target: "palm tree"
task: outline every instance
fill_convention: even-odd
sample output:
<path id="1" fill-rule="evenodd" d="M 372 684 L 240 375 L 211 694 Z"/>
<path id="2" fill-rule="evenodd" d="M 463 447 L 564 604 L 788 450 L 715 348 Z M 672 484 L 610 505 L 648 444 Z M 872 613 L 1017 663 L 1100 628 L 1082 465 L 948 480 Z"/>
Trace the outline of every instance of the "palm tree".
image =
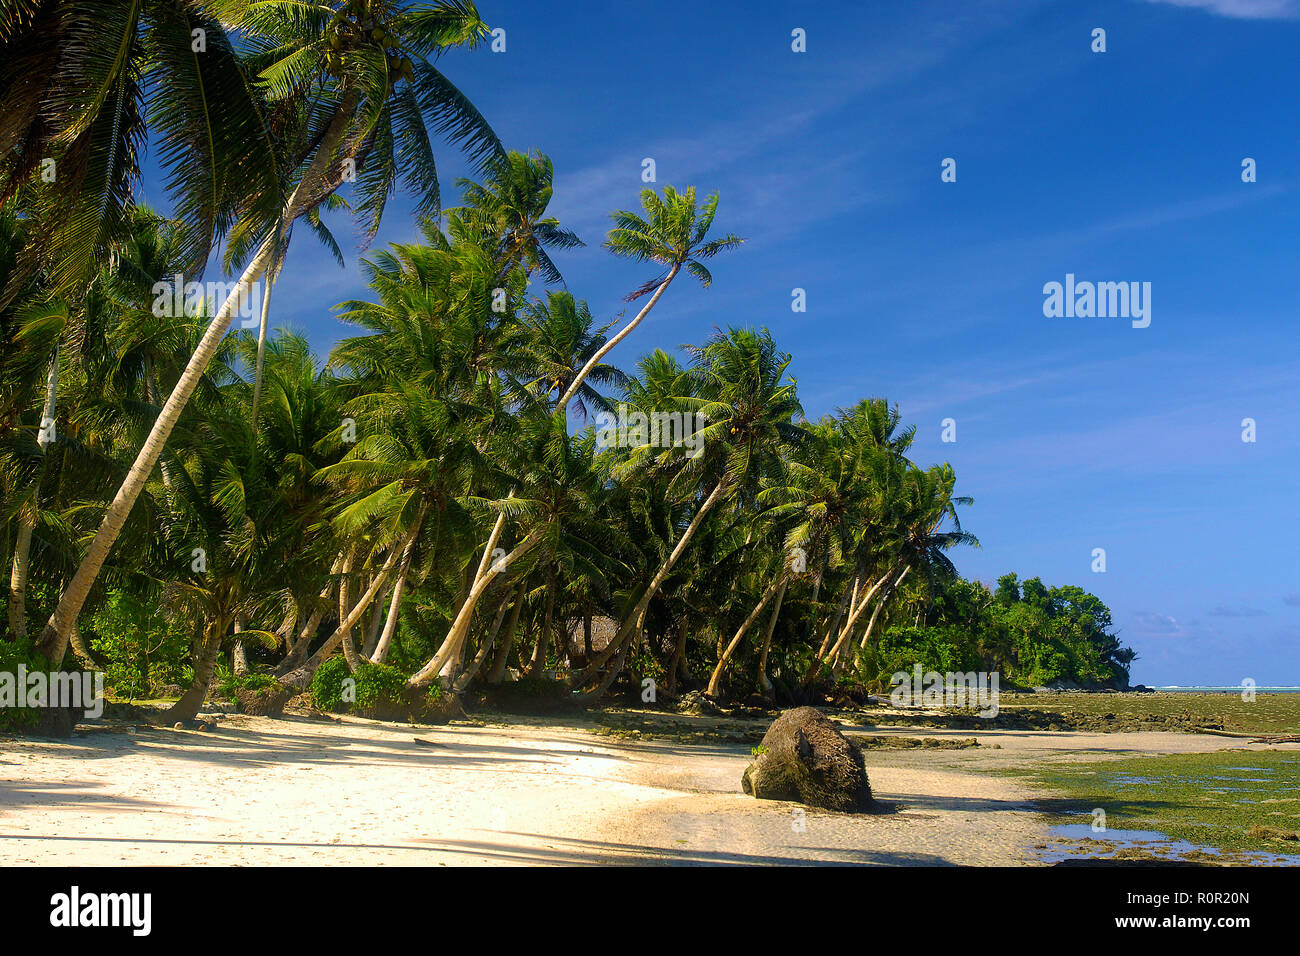
<path id="1" fill-rule="evenodd" d="M 22 275 L 43 269 L 56 291 L 75 299 L 112 242 L 130 229 L 131 206 L 139 185 L 139 153 L 148 131 L 154 140 L 178 218 L 186 224 L 183 258 L 189 272 L 201 272 L 215 241 L 238 216 L 265 226 L 273 221 L 282 199 L 272 134 L 261 101 L 217 12 L 226 4 L 159 0 L 49 0 L 40 4 L 21 3 L 0 21 L 0 203 L 22 192 L 33 219 Z M 10 285 L 0 294 L 8 302 L 16 290 Z"/>
<path id="2" fill-rule="evenodd" d="M 230 295 L 221 306 L 159 416 L 42 635 L 38 648 L 50 660 L 61 660 L 72 625 L 171 432 L 249 288 L 284 255 L 293 221 L 319 207 L 347 178 L 353 166 L 358 172 L 353 206 L 371 236 L 378 227 L 386 198 L 400 168 L 412 188 L 428 190 L 430 176 L 437 180 L 427 133 L 429 124 L 480 157 L 501 151 L 495 135 L 468 101 L 426 58 L 452 45 L 474 46 L 487 32 L 472 3 L 456 0 L 420 7 L 353 0 L 336 9 L 328 5 L 251 0 L 240 25 L 250 31 L 259 53 L 250 58 L 272 106 L 272 121 L 298 133 L 297 148 L 288 163 L 300 172 L 273 225 L 263 230 L 255 217 L 243 217 L 231 232 L 226 254 L 234 262 L 256 246 L 256 251 Z"/>
<path id="3" fill-rule="evenodd" d="M 594 353 L 603 347 L 608 326 L 593 330 L 593 318 L 585 301 L 576 300 L 568 291 L 551 291 L 544 300 L 535 300 L 525 305 L 519 315 L 522 324 L 517 330 L 518 340 L 512 344 L 511 352 L 521 367 L 509 370 L 515 378 L 522 379 L 522 389 L 534 399 L 545 398 L 549 406 L 550 393 L 561 394 Z M 601 363 L 593 367 L 575 395 L 578 413 L 585 419 L 590 410 L 610 411 L 609 403 L 593 384 L 606 389 L 617 389 L 624 385 L 627 377 L 614 366 Z"/>
<path id="4" fill-rule="evenodd" d="M 513 151 L 488 161 L 483 183 L 461 178 L 457 183 L 462 189 L 464 206 L 451 211 L 450 231 L 455 235 L 475 236 L 482 245 L 493 247 L 504 272 L 520 264 L 528 275 L 538 272 L 546 283 L 564 282 L 562 276 L 546 250 L 578 248 L 584 245 L 573 232 L 562 227 L 556 218 L 545 214 L 553 193 L 554 170 L 550 159 L 541 152 L 530 155 Z"/>
<path id="5" fill-rule="evenodd" d="M 557 404 L 557 413 L 562 417 L 585 380 L 596 368 L 607 353 L 635 329 L 650 312 L 683 267 L 707 289 L 713 279 L 704 262 L 724 251 L 739 246 L 744 240 L 732 234 L 711 240 L 707 238 L 716 214 L 718 195 L 713 193 L 698 209 L 694 186 L 680 194 L 671 186 L 665 186 L 662 198 L 648 188 L 640 194 L 645 217 L 629 211 L 620 211 L 613 214 L 614 225 L 604 246 L 616 255 L 642 262 L 656 262 L 667 270 L 659 277 L 648 281 L 628 296 L 630 302 L 649 294 L 650 298 L 634 318 L 594 353 L 569 385 Z"/>
<path id="6" fill-rule="evenodd" d="M 779 468 L 782 451 L 802 441 L 803 435 L 792 419 L 801 412 L 793 382 L 785 377 L 791 356 L 778 350 L 768 330 L 734 329 L 717 333 L 702 347 L 689 349 L 694 359 L 689 394 L 677 396 L 675 406 L 691 414 L 692 434 L 662 450 L 647 444 L 635 450 L 627 465 L 632 471 L 647 466 L 671 469 L 673 492 L 699 501 L 695 513 L 670 552 L 659 565 L 607 648 L 570 685 L 576 690 L 586 686 L 612 657 L 619 655 L 592 695 L 603 693 L 617 675 L 632 640 L 639 634 L 649 605 L 711 511 L 726 500 L 751 501 L 762 476 Z"/>

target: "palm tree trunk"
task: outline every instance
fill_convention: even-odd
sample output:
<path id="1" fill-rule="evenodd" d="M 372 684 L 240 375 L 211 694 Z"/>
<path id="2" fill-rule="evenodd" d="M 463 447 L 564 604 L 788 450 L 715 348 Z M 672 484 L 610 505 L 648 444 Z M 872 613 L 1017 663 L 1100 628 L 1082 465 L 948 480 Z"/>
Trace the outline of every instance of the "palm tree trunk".
<path id="1" fill-rule="evenodd" d="M 843 652 L 845 643 L 849 640 L 859 618 L 873 596 L 879 589 L 893 574 L 892 567 L 851 607 L 848 619 L 841 627 L 838 638 L 827 654 L 819 654 L 811 663 L 809 672 L 804 680 L 805 686 L 810 685 L 820 674 L 827 663 L 835 661 Z"/>
<path id="2" fill-rule="evenodd" d="M 373 663 L 382 663 L 387 659 L 400 619 L 400 610 L 419 532 L 427 513 L 428 506 L 426 502 L 421 507 L 414 524 L 414 532 L 407 544 L 402 556 L 402 562 L 394 589 L 383 631 L 370 657 Z"/>
<path id="3" fill-rule="evenodd" d="M 376 575 L 365 593 L 361 595 L 356 604 L 332 635 L 302 666 L 283 675 L 280 682 L 298 687 L 304 687 L 309 683 L 316 670 L 337 648 L 341 642 L 344 629 L 353 627 L 362 616 L 386 581 L 396 564 L 401 549 L 393 546 L 385 563 Z"/>
<path id="4" fill-rule="evenodd" d="M 262 389 L 265 346 L 268 323 L 269 308 L 274 279 L 274 265 L 267 269 L 264 281 L 264 286 L 259 328 L 255 368 L 254 390 L 251 409 L 250 420 L 256 424 Z"/>
<path id="5" fill-rule="evenodd" d="M 860 649 L 866 650 L 880 611 L 885 606 L 889 599 L 911 569 L 911 565 L 907 565 L 899 576 L 881 596 L 877 602 L 869 621 L 860 644 Z"/>
<path id="6" fill-rule="evenodd" d="M 209 629 L 194 670 L 194 677 L 190 686 L 165 714 L 165 719 L 177 721 L 190 721 L 196 717 L 206 697 L 215 667 L 225 628 L 225 620 L 220 618 Z"/>
<path id="7" fill-rule="evenodd" d="M 102 669 L 102 664 L 96 659 L 94 654 L 85 641 L 78 627 L 74 624 L 70 637 L 70 645 L 75 655 L 82 665 L 88 669 Z"/>
<path id="8" fill-rule="evenodd" d="M 661 564 L 641 598 L 624 620 L 619 630 L 608 646 L 578 675 L 570 683 L 570 690 L 579 690 L 593 679 L 599 671 L 616 653 L 620 653 L 631 637 L 640 627 L 648 607 L 661 585 L 685 551 L 706 516 L 727 492 L 729 486 L 725 478 L 719 480 L 702 504 L 673 550 Z"/>
<path id="9" fill-rule="evenodd" d="M 26 643 L 27 637 L 25 598 L 28 581 L 29 557 L 34 525 L 28 507 L 24 506 L 18 517 L 18 530 L 13 555 L 8 598 L 8 621 L 11 640 Z"/>
<path id="10" fill-rule="evenodd" d="M 649 313 L 681 269 L 681 263 L 674 263 L 665 277 L 646 304 L 630 322 L 596 351 L 588 360 L 558 402 L 556 412 L 562 417 L 566 414 L 568 405 L 578 391 L 585 379 L 600 362 L 604 356 L 637 327 Z"/>
<path id="11" fill-rule="evenodd" d="M 383 629 L 369 659 L 374 663 L 384 663 L 390 651 L 400 618 L 400 607 L 404 595 L 410 560 L 406 556 L 399 571 L 399 575 L 393 591 Z"/>
<path id="12" fill-rule="evenodd" d="M 674 650 L 666 670 L 664 691 L 671 696 L 675 696 L 677 688 L 677 678 L 679 670 L 684 671 L 685 655 L 687 635 L 686 628 L 679 626 L 676 630 Z"/>
<path id="13" fill-rule="evenodd" d="M 758 659 L 757 671 L 759 683 L 763 694 L 770 699 L 774 696 L 774 688 L 767 674 L 767 661 L 775 628 L 781 609 L 788 584 L 788 578 L 776 596 L 774 606 L 766 628 Z"/>
<path id="14" fill-rule="evenodd" d="M 49 366 L 46 391 L 41 416 L 41 423 L 38 442 L 43 458 L 32 488 L 30 507 L 25 506 L 19 511 L 17 535 L 13 557 L 8 598 L 8 617 L 11 639 L 25 643 L 27 639 L 26 612 L 25 601 L 29 575 L 30 551 L 39 505 L 39 493 L 46 466 L 45 454 L 54 437 L 46 429 L 52 427 L 56 407 L 59 364 L 59 350 L 56 344 Z"/>
<path id="15" fill-rule="evenodd" d="M 325 611 L 323 606 L 317 608 L 309 617 L 307 622 L 302 628 L 285 658 L 277 668 L 277 673 L 286 673 L 294 669 L 301 662 L 310 646 L 311 641 L 324 617 Z M 332 587 L 321 593 L 320 600 L 326 600 Z"/>
<path id="16" fill-rule="evenodd" d="M 760 599 L 744 620 L 721 656 L 713 671 L 706 691 L 707 695 L 716 697 L 721 689 L 721 679 L 727 663 L 745 634 L 760 615 L 763 609 L 779 589 L 783 592 L 787 578 L 787 574 L 783 569 L 765 590 Z"/>
<path id="17" fill-rule="evenodd" d="M 549 648 L 553 638 L 554 615 L 556 583 L 553 565 L 547 572 L 547 587 L 543 620 L 528 673 L 530 677 L 537 678 L 542 677 L 546 665 Z"/>
<path id="18" fill-rule="evenodd" d="M 67 585 L 36 646 L 46 658 L 57 665 L 63 658 L 70 632 L 109 553 L 163 451 L 165 444 L 216 352 L 250 286 L 260 278 L 283 241 L 293 220 L 304 211 L 300 201 L 311 195 L 331 163 L 359 101 L 359 94 L 349 94 L 333 117 L 307 170 L 285 205 L 281 218 L 264 240 L 207 329 L 153 425 L 125 479 L 105 513 L 100 526 L 73 578 Z"/>
<path id="19" fill-rule="evenodd" d="M 851 587 L 846 589 L 838 604 L 835 612 L 828 624 L 816 657 L 820 658 L 825 656 L 829 650 L 834 638 L 838 633 L 839 625 L 847 606 L 856 600 L 860 576 L 855 576 Z"/>
<path id="20" fill-rule="evenodd" d="M 627 642 L 620 650 L 601 682 L 592 691 L 582 694 L 574 694 L 571 699 L 576 703 L 585 704 L 594 703 L 610 688 L 622 670 L 631 642 Z"/>
<path id="21" fill-rule="evenodd" d="M 484 551 L 479 567 L 479 573 L 439 650 L 429 662 L 408 680 L 407 685 L 413 687 L 424 687 L 431 683 L 450 661 L 459 659 L 476 605 L 484 592 L 498 574 L 505 572 L 512 563 L 525 554 L 540 540 L 543 526 L 536 527 L 509 553 L 497 561 L 489 561 L 505 517 L 502 513 Z"/>
<path id="22" fill-rule="evenodd" d="M 346 623 L 350 618 L 350 588 L 353 568 L 358 550 L 354 548 L 349 550 L 342 567 L 339 588 L 339 609 L 340 629 L 342 649 L 350 671 L 354 672 L 360 667 L 362 660 L 356 649 L 352 639 L 352 626 Z"/>
<path id="23" fill-rule="evenodd" d="M 385 586 L 372 604 L 371 618 L 366 630 L 366 639 L 360 653 L 362 658 L 371 661 L 378 644 L 382 629 L 386 621 L 385 607 L 395 587 L 395 583 Z M 399 576 L 401 571 L 399 566 Z"/>
<path id="24" fill-rule="evenodd" d="M 501 601 L 491 629 L 484 639 L 482 645 L 472 662 L 454 681 L 452 689 L 454 694 L 460 694 L 465 690 L 481 668 L 491 650 L 495 645 L 497 640 L 510 603 L 510 596 L 514 589 L 509 589 Z"/>
<path id="25" fill-rule="evenodd" d="M 244 629 L 245 622 L 241 616 L 236 618 L 234 629 L 235 638 L 232 647 L 232 668 L 236 677 L 241 677 L 247 675 L 249 668 L 246 649 L 238 636 Z"/>
<path id="26" fill-rule="evenodd" d="M 521 579 L 515 595 L 504 639 L 496 651 L 492 668 L 487 677 L 487 683 L 491 685 L 500 684 L 504 680 L 524 603 L 524 599 L 526 592 L 526 579 Z"/>

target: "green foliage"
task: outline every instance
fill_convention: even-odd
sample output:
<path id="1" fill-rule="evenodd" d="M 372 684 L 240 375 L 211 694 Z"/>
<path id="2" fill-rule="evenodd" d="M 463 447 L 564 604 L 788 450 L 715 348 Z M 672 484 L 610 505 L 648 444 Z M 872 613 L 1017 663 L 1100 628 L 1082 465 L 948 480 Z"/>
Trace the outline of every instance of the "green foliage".
<path id="1" fill-rule="evenodd" d="M 232 697 L 237 690 L 259 690 L 277 687 L 280 682 L 272 675 L 250 673 L 237 677 L 232 674 L 222 679 L 218 685 L 219 693 L 225 697 Z"/>
<path id="2" fill-rule="evenodd" d="M 1020 582 L 1014 573 L 1001 576 L 993 593 L 981 584 L 957 578 L 937 589 L 929 612 L 922 626 L 896 625 L 886 628 L 877 646 L 859 659 L 859 671 L 867 683 L 887 686 L 890 673 L 911 670 L 915 664 L 937 672 L 980 670 L 1001 672 L 1004 680 L 1022 686 L 1038 686 L 1069 681 L 1084 687 L 1128 687 L 1128 668 L 1136 654 L 1121 645 L 1113 632 L 1110 611 L 1098 598 L 1076 586 L 1046 587 L 1038 577 Z"/>
<path id="3" fill-rule="evenodd" d="M 388 665 L 364 662 L 355 672 L 351 672 L 343 656 L 335 656 L 323 662 L 314 675 L 310 689 L 314 705 L 321 710 L 340 713 L 369 712 L 380 706 L 397 704 L 407 698 L 406 675 L 396 668 Z M 435 682 L 426 693 L 428 704 L 436 703 L 442 696 L 442 687 Z M 347 692 L 350 686 L 345 682 L 354 680 L 355 700 L 345 699 L 353 695 Z"/>
<path id="4" fill-rule="evenodd" d="M 86 635 L 91 649 L 102 657 L 108 692 L 129 700 L 150 696 L 161 686 L 170 684 L 185 685 L 193 675 L 188 663 L 190 644 L 188 637 L 171 626 L 154 598 L 135 596 L 122 588 L 110 592 L 106 600 L 86 622 Z"/>
<path id="5" fill-rule="evenodd" d="M 43 672 L 49 675 L 52 671 L 49 662 L 37 652 L 31 643 L 21 643 L 3 640 L 0 644 L 0 674 L 13 675 L 5 681 L 13 680 L 14 694 L 18 693 L 17 679 L 19 665 L 23 665 L 28 673 Z M 7 701 L 4 706 L 0 706 L 0 732 L 20 729 L 33 726 L 37 722 L 39 714 L 37 708 L 10 706 Z"/>
<path id="6" fill-rule="evenodd" d="M 313 677 L 310 687 L 310 691 L 313 703 L 319 710 L 331 712 L 341 712 L 345 710 L 344 694 L 345 690 L 345 680 L 353 676 L 346 662 L 340 655 L 328 659 L 321 664 Z"/>

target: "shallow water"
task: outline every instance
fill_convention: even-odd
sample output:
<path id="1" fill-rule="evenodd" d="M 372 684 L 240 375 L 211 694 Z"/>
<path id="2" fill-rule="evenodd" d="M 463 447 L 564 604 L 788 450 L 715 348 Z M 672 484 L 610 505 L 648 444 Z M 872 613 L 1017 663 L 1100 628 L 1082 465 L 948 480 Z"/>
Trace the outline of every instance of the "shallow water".
<path id="1" fill-rule="evenodd" d="M 1083 859 L 1110 856 L 1119 850 L 1134 848 L 1174 860 L 1194 851 L 1198 851 L 1214 856 L 1224 855 L 1219 850 L 1182 840 L 1176 840 L 1159 831 L 1108 829 L 1094 832 L 1091 823 L 1070 823 L 1051 826 L 1050 836 L 1079 842 L 1038 851 L 1038 858 L 1044 863 L 1055 863 L 1073 859 Z M 1234 861 L 1243 859 L 1268 865 L 1300 865 L 1300 855 L 1271 853 L 1264 851 L 1243 851 L 1227 855 Z M 1106 841 L 1102 845 L 1092 841 Z"/>

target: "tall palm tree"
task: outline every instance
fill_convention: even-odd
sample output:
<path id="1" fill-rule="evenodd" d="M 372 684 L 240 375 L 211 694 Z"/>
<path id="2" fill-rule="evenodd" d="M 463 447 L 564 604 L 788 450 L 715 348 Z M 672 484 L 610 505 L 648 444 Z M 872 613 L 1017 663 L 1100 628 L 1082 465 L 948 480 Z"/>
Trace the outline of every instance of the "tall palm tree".
<path id="1" fill-rule="evenodd" d="M 293 221 L 319 207 L 348 178 L 351 167 L 358 171 L 353 206 L 370 236 L 377 230 L 387 196 L 400 168 L 411 187 L 428 190 L 430 176 L 436 177 L 428 135 L 430 125 L 480 157 L 501 151 L 495 135 L 465 97 L 427 59 L 450 46 L 473 46 L 488 32 L 472 3 L 458 0 L 423 6 L 355 0 L 339 5 L 290 3 L 283 0 L 249 0 L 239 21 L 260 51 L 249 60 L 259 69 L 259 81 L 273 105 L 272 122 L 299 133 L 288 167 L 299 171 L 276 220 L 265 230 L 254 216 L 241 219 L 230 234 L 227 253 L 232 262 L 256 248 L 237 285 L 221 306 L 158 417 L 42 635 L 38 648 L 50 660 L 61 660 L 72 627 L 109 552 L 185 406 L 233 318 L 237 306 L 265 270 L 284 255 Z"/>
<path id="2" fill-rule="evenodd" d="M 57 291 L 75 299 L 112 241 L 129 229 L 130 211 L 139 187 L 139 154 L 147 133 L 155 142 L 177 218 L 185 222 L 184 257 L 187 272 L 200 273 L 215 242 L 238 216 L 266 227 L 275 218 L 282 196 L 272 133 L 260 99 L 219 15 L 220 2 L 157 0 L 47 0 L 39 4 L 24 0 L 0 19 L 0 202 L 22 192 L 32 215 L 32 232 L 24 259 L 24 274 L 42 268 Z M 11 287 L 0 292 L 7 299 L 15 292 Z"/>
<path id="3" fill-rule="evenodd" d="M 554 216 L 546 216 L 546 210 L 552 197 L 554 172 L 551 160 L 543 153 L 525 154 L 510 150 L 506 155 L 492 158 L 486 165 L 482 183 L 462 178 L 457 185 L 462 189 L 464 206 L 451 211 L 451 233 L 473 235 L 494 247 L 503 272 L 520 264 L 527 274 L 538 272 L 546 283 L 563 282 L 563 277 L 549 256 L 548 250 L 577 248 L 584 245 L 572 231 L 564 228 Z"/>
<path id="4" fill-rule="evenodd" d="M 613 640 L 570 685 L 576 690 L 588 685 L 611 658 L 618 656 L 592 695 L 603 693 L 617 675 L 631 643 L 640 632 L 649 605 L 713 509 L 724 502 L 751 500 L 763 476 L 779 468 L 782 451 L 803 441 L 803 433 L 792 421 L 801 411 L 793 382 L 785 376 L 792 357 L 778 350 L 768 330 L 734 329 L 716 333 L 703 347 L 692 347 L 691 390 L 676 398 L 676 406 L 692 415 L 692 435 L 662 450 L 647 444 L 636 450 L 627 465 L 632 470 L 647 466 L 671 469 L 674 492 L 700 501 L 692 518 L 630 609 Z"/>
<path id="5" fill-rule="evenodd" d="M 621 210 L 612 215 L 615 224 L 604 246 L 616 255 L 642 262 L 654 262 L 666 268 L 662 275 L 645 283 L 628 296 L 629 302 L 650 294 L 648 300 L 635 317 L 591 356 L 557 403 L 557 413 L 562 417 L 585 380 L 598 366 L 606 354 L 635 329 L 651 311 L 683 267 L 707 289 L 713 277 L 704 263 L 722 252 L 739 246 L 744 240 L 732 233 L 712 240 L 707 238 L 716 215 L 718 194 L 710 195 L 698 208 L 694 186 L 679 194 L 672 186 L 665 186 L 662 198 L 650 189 L 642 190 L 641 200 L 646 216 Z"/>

